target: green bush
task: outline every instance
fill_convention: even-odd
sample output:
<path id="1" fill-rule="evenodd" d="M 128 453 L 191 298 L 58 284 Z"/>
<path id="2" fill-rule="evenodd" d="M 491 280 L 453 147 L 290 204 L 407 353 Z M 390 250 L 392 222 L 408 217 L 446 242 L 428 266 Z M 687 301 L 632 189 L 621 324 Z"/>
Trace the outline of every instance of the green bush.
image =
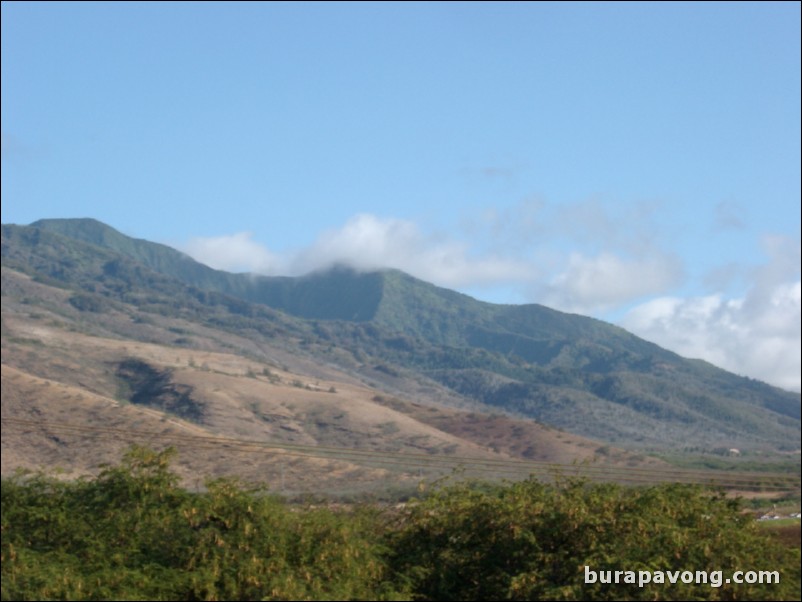
<path id="1" fill-rule="evenodd" d="M 326 599 L 391 598 L 396 596 L 384 576 L 386 572 L 379 535 L 371 522 L 361 519 L 359 513 L 347 517 L 322 508 L 298 513 L 265 492 L 227 479 L 208 482 L 205 493 L 192 494 L 178 487 L 177 478 L 168 468 L 172 450 L 159 453 L 136 447 L 127 454 L 121 466 L 105 469 L 96 479 L 69 483 L 41 475 L 19 475 L 2 483 L 2 600 L 72 599 L 77 600 L 125 599 L 136 600 Z"/>
<path id="2" fill-rule="evenodd" d="M 768 539 L 751 517 L 742 513 L 738 502 L 693 486 L 667 485 L 645 488 L 629 488 L 572 481 L 552 486 L 531 480 L 507 486 L 475 488 L 465 483 L 439 490 L 424 500 L 411 504 L 400 529 L 390 535 L 394 552 L 391 562 L 400 583 L 414 591 L 417 599 L 430 600 L 673 600 L 800 599 L 799 550 L 790 550 Z M 722 571 L 725 579 L 738 570 L 779 570 L 782 582 L 772 585 L 746 585 L 724 584 L 720 587 L 689 584 L 629 584 L 585 583 L 585 566 L 598 575 L 598 571 Z"/>
<path id="3" fill-rule="evenodd" d="M 68 482 L 40 474 L 20 474 L 2 482 L 2 600 L 211 600 L 304 599 L 327 600 L 375 599 L 466 600 L 536 599 L 559 600 L 800 600 L 799 549 L 786 547 L 761 529 L 734 501 L 695 487 L 672 485 L 638 488 L 591 484 L 576 480 L 547 484 L 531 480 L 506 486 L 465 483 L 435 489 L 429 496 L 388 513 L 375 506 L 359 506 L 336 512 L 326 507 L 293 507 L 264 490 L 229 479 L 209 480 L 203 493 L 184 491 L 169 466 L 174 450 L 158 452 L 134 446 L 120 465 L 107 467 L 95 478 Z M 594 571 L 721 571 L 725 579 L 735 570 L 779 571 L 781 583 L 766 585 L 631 584 L 585 583 L 585 566 Z"/>

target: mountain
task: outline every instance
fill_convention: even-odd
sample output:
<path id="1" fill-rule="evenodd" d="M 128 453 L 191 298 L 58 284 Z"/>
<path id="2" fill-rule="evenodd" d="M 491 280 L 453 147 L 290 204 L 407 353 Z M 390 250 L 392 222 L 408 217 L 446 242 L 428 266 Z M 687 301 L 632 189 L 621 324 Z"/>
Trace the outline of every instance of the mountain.
<path id="1" fill-rule="evenodd" d="M 351 349 L 326 343 L 320 324 L 227 295 L 202 290 L 156 272 L 119 253 L 37 228 L 2 226 L 2 475 L 21 469 L 60 468 L 67 476 L 94 473 L 105 463 L 116 463 L 128 444 L 175 445 L 179 451 L 178 471 L 188 487 L 197 488 L 206 476 L 237 476 L 284 492 L 335 493 L 348 496 L 366 492 L 413 491 L 421 480 L 437 479 L 459 467 L 468 476 L 519 478 L 579 461 L 609 478 L 629 478 L 630 469 L 666 467 L 661 461 L 542 425 L 532 420 L 500 415 L 422 375 L 380 362 L 353 344 Z"/>
<path id="2" fill-rule="evenodd" d="M 605 322 L 536 305 L 500 305 L 481 302 L 464 295 L 426 283 L 394 269 L 364 273 L 341 267 L 296 278 L 233 274 L 209 268 L 166 246 L 130 238 L 95 220 L 72 220 L 42 220 L 29 226 L 3 226 L 3 265 L 44 282 L 72 289 L 72 304 L 113 308 L 115 303 L 133 304 L 142 312 L 199 319 L 218 328 L 250 328 L 283 339 L 286 350 L 296 345 L 309 357 L 372 380 L 383 388 L 416 398 L 429 388 L 435 392 L 429 402 L 502 411 L 511 416 L 527 417 L 582 436 L 629 448 L 654 449 L 724 448 L 798 450 L 800 431 L 800 396 L 751 379 L 737 376 L 698 360 L 688 360 Z"/>

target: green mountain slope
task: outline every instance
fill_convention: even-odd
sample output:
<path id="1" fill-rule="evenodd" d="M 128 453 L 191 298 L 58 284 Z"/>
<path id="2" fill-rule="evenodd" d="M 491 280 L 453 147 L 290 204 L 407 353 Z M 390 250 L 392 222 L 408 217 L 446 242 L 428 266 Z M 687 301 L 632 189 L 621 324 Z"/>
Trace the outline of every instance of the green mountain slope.
<path id="1" fill-rule="evenodd" d="M 96 220 L 42 220 L 29 227 L 3 226 L 3 263 L 97 293 L 100 299 L 146 298 L 155 290 L 168 290 L 174 311 L 186 311 L 198 304 L 223 304 L 254 320 L 263 319 L 303 338 L 305 351 L 332 362 L 346 356 L 372 366 L 376 377 L 391 383 L 401 374 L 431 378 L 464 397 L 584 435 L 626 446 L 684 448 L 709 446 L 798 449 L 800 432 L 800 396 L 747 378 L 737 376 L 700 361 L 687 360 L 612 325 L 588 317 L 567 314 L 537 305 L 512 306 L 489 304 L 419 280 L 394 269 L 363 274 L 342 267 L 297 278 L 252 276 L 215 271 L 166 246 L 129 238 Z"/>
<path id="2" fill-rule="evenodd" d="M 93 218 L 45 219 L 32 223 L 31 227 L 59 234 L 117 252 L 159 273 L 176 278 L 198 288 L 222 293 L 270 306 L 301 317 L 361 321 L 370 320 L 374 315 L 381 297 L 382 278 L 377 274 L 357 274 L 349 270 L 336 271 L 330 274 L 316 274 L 309 278 L 270 278 L 245 274 L 234 274 L 214 269 L 197 262 L 185 254 L 164 245 L 129 237 Z"/>

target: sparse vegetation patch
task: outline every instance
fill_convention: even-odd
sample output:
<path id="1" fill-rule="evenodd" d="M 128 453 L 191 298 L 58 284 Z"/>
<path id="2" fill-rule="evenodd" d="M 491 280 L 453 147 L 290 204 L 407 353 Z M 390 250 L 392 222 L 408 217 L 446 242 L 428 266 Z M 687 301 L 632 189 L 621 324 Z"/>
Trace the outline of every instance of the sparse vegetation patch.
<path id="1" fill-rule="evenodd" d="M 205 405 L 192 398 L 192 388 L 186 385 L 178 384 L 171 381 L 172 370 L 168 369 L 159 369 L 139 359 L 130 358 L 118 363 L 116 374 L 123 384 L 120 390 L 126 392 L 131 403 L 148 406 L 177 416 L 184 419 L 196 422 L 202 422 L 205 412 Z"/>

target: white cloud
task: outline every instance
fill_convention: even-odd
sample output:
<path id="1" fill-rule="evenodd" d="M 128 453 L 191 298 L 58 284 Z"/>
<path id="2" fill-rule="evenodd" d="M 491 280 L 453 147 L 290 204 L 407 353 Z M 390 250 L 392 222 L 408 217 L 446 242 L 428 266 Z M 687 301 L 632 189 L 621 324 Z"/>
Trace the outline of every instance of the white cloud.
<path id="1" fill-rule="evenodd" d="M 236 234 L 205 238 L 194 238 L 179 248 L 198 261 L 216 269 L 234 272 L 246 271 L 267 274 L 275 274 L 281 271 L 281 260 L 262 245 L 252 240 L 252 234 L 248 232 L 241 232 Z"/>
<path id="2" fill-rule="evenodd" d="M 269 275 L 299 275 L 337 265 L 346 265 L 359 270 L 372 270 L 386 268 L 397 268 L 417 277 L 440 285 L 452 287 L 483 286 L 531 278 L 531 268 L 524 262 L 511 260 L 491 254 L 480 257 L 471 256 L 467 245 L 440 236 L 424 235 L 413 222 L 394 218 L 382 218 L 369 214 L 359 214 L 348 220 L 342 227 L 325 232 L 306 248 L 279 256 L 253 240 L 251 234 L 246 232 L 210 238 L 196 238 L 181 246 L 182 250 L 197 260 L 214 268 L 232 271 L 247 271 Z"/>
<path id="3" fill-rule="evenodd" d="M 801 331 L 802 327 L 799 270 L 799 242 L 776 237 L 764 240 L 770 258 L 768 263 L 753 271 L 750 289 L 741 299 L 726 299 L 719 295 L 682 299 L 674 297 L 664 297 L 647 302 L 631 310 L 621 321 L 621 325 L 636 334 L 685 356 L 701 358 L 730 371 L 760 379 L 784 388 L 799 391 L 802 387 Z"/>
<path id="4" fill-rule="evenodd" d="M 363 270 L 393 267 L 402 270 L 422 279 L 442 285 L 455 287 L 479 285 L 529 278 L 529 269 L 526 263 L 492 255 L 472 258 L 466 245 L 440 236 L 424 235 L 413 222 L 394 218 L 382 218 L 369 214 L 360 214 L 353 217 L 341 228 L 326 232 L 313 244 L 296 255 L 291 261 L 292 272 L 302 273 L 339 263 Z"/>
<path id="5" fill-rule="evenodd" d="M 655 201 L 608 203 L 596 198 L 572 203 L 552 203 L 536 198 L 527 198 L 514 205 L 500 208 L 491 207 L 463 220 L 461 226 L 474 245 L 494 250 L 503 256 L 521 258 L 531 266 L 527 279 L 516 282 L 529 300 L 549 305 L 561 310 L 599 315 L 620 308 L 646 296 L 665 293 L 684 279 L 684 268 L 680 259 L 664 250 L 665 221 L 660 216 L 662 205 Z"/>
<path id="6" fill-rule="evenodd" d="M 629 260 L 609 252 L 604 252 L 592 257 L 588 257 L 578 253 L 570 254 L 566 268 L 544 288 L 541 298 L 543 302 L 563 311 L 586 313 L 595 313 L 615 308 L 640 297 L 662 293 L 677 285 L 683 277 L 682 264 L 675 258 L 665 255 L 656 255 Z"/>
<path id="7" fill-rule="evenodd" d="M 621 238 L 620 228 L 602 214 L 598 202 L 544 214 L 544 203 L 528 200 L 510 211 L 486 210 L 480 223 L 469 224 L 469 244 L 440 234 L 425 233 L 413 221 L 364 213 L 353 216 L 340 227 L 326 231 L 307 247 L 278 255 L 253 240 L 248 232 L 209 238 L 195 238 L 181 248 L 194 258 L 215 268 L 233 271 L 248 271 L 270 275 L 299 275 L 340 264 L 363 270 L 397 268 L 417 277 L 442 286 L 478 291 L 498 287 L 520 290 L 524 297 L 567 311 L 594 313 L 617 307 L 643 296 L 663 293 L 683 276 L 680 261 L 657 250 L 635 245 L 643 251 L 633 259 L 607 250 L 584 253 L 563 251 L 552 239 L 555 230 L 563 230 L 567 221 L 584 224 L 581 229 L 587 237 L 596 222 L 595 240 Z"/>

